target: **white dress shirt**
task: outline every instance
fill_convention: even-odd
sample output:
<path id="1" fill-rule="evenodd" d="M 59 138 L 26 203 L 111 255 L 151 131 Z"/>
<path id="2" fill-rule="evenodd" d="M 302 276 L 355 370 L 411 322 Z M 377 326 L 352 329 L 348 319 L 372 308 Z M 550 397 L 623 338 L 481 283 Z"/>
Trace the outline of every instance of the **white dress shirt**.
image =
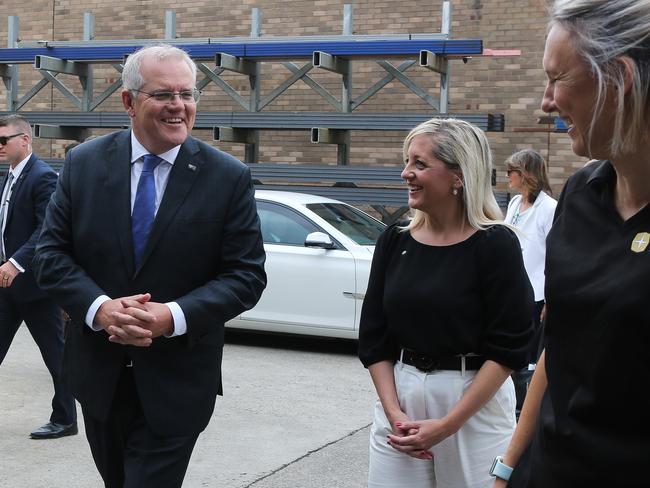
<path id="1" fill-rule="evenodd" d="M 508 207 L 505 222 L 514 226 L 519 230 L 517 234 L 522 250 L 524 265 L 534 291 L 535 301 L 544 301 L 544 289 L 545 277 L 544 272 L 546 244 L 546 237 L 551 228 L 557 201 L 545 193 L 541 191 L 532 206 L 522 212 L 519 209 L 522 199 L 521 195 L 517 195 L 510 200 Z"/>
<path id="2" fill-rule="evenodd" d="M 170 173 L 177 156 L 180 149 L 180 145 L 166 152 L 156 155 L 163 160 L 154 170 L 154 175 L 156 195 L 155 202 L 155 213 L 157 213 L 167 185 Z M 143 156 L 150 154 L 137 139 L 132 130 L 131 133 L 131 212 L 133 209 L 139 180 L 144 163 Z M 183 312 L 179 305 L 175 302 L 168 302 L 166 304 L 170 310 L 173 320 L 174 330 L 172 334 L 166 337 L 172 337 L 185 334 L 187 330 L 187 323 Z M 102 327 L 94 324 L 94 318 L 100 306 L 105 302 L 110 300 L 110 296 L 102 295 L 95 299 L 89 308 L 86 315 L 86 324 L 96 331 L 101 330 Z M 148 292 L 144 289 L 143 293 Z"/>
<path id="3" fill-rule="evenodd" d="M 0 244 L 4 250 L 4 233 L 7 221 L 6 217 L 7 215 L 13 189 L 18 181 L 24 168 L 33 153 L 29 153 L 26 158 L 21 161 L 15 168 L 9 168 L 8 173 L 13 174 L 13 180 L 11 188 L 3 188 L 2 195 L 7 203 L 4 207 L 4 217 L 1 231 L 3 236 L 0 240 Z M 25 271 L 24 267 L 12 258 L 7 259 L 22 273 Z M 6 256 L 6 252 L 2 255 Z"/>

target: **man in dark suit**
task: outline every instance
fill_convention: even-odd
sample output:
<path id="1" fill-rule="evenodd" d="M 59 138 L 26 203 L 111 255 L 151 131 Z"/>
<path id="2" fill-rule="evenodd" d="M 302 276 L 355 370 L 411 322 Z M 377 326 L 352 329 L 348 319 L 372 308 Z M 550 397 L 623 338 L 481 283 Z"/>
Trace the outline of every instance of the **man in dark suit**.
<path id="1" fill-rule="evenodd" d="M 87 435 L 95 463 L 107 487 L 169 488 L 181 486 L 196 438 L 209 422 L 217 394 L 221 394 L 221 363 L 225 322 L 255 305 L 266 284 L 263 248 L 249 168 L 234 158 L 190 136 L 196 113 L 196 66 L 183 50 L 167 45 L 146 47 L 129 56 L 122 73 L 123 87 L 122 100 L 133 129 L 102 136 L 75 147 L 68 154 L 58 185 L 47 211 L 35 258 L 38 282 L 68 312 L 74 325 L 67 329 L 64 369 L 76 398 L 81 403 Z"/>
<path id="2" fill-rule="evenodd" d="M 74 400 L 61 378 L 61 370 L 63 351 L 63 323 L 61 311 L 36 284 L 32 271 L 32 262 L 46 207 L 56 184 L 57 176 L 50 166 L 40 160 L 32 153 L 31 140 L 31 128 L 27 120 L 18 115 L 0 117 L 0 160 L 9 162 L 9 167 L 1 187 L 0 220 L 0 304 L 0 365 L 4 359 L 16 332 L 23 320 L 39 348 L 44 361 L 53 379 L 54 391 L 50 421 L 30 435 L 35 439 L 47 439 L 77 434 L 76 409 Z"/>

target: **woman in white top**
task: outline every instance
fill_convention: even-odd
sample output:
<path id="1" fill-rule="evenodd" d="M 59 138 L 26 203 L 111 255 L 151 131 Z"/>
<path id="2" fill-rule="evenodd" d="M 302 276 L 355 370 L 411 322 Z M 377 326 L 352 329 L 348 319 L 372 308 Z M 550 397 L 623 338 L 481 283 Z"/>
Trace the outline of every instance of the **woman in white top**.
<path id="1" fill-rule="evenodd" d="M 513 374 L 517 399 L 517 414 L 520 412 L 536 360 L 542 349 L 541 341 L 542 333 L 541 321 L 544 307 L 544 270 L 546 246 L 546 237 L 552 224 L 557 201 L 550 196 L 551 191 L 548 179 L 546 161 L 539 153 L 531 149 L 526 149 L 515 153 L 506 160 L 509 188 L 519 193 L 510 200 L 508 207 L 505 222 L 519 229 L 517 235 L 521 245 L 525 268 L 534 291 L 535 307 L 533 319 L 538 336 L 536 351 L 531 351 L 530 367 Z"/>

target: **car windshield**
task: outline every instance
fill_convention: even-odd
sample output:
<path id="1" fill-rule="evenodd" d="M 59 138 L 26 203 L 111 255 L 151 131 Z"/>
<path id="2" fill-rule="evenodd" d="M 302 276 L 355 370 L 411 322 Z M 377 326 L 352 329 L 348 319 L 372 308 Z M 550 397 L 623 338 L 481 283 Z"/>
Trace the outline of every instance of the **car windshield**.
<path id="1" fill-rule="evenodd" d="M 377 239 L 381 233 L 386 227 L 384 223 L 351 206 L 345 204 L 329 203 L 318 203 L 316 204 L 306 204 L 307 208 L 315 213 L 338 230 L 346 235 L 360 245 L 375 245 Z"/>

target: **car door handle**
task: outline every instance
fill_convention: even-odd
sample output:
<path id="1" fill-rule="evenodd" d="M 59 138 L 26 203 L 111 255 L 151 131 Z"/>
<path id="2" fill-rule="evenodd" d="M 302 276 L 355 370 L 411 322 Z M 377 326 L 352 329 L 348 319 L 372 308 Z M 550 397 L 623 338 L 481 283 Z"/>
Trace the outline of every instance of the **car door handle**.
<path id="1" fill-rule="evenodd" d="M 363 300 L 365 296 L 365 294 L 359 293 L 347 292 L 343 292 L 343 295 L 348 298 L 360 300 Z"/>

